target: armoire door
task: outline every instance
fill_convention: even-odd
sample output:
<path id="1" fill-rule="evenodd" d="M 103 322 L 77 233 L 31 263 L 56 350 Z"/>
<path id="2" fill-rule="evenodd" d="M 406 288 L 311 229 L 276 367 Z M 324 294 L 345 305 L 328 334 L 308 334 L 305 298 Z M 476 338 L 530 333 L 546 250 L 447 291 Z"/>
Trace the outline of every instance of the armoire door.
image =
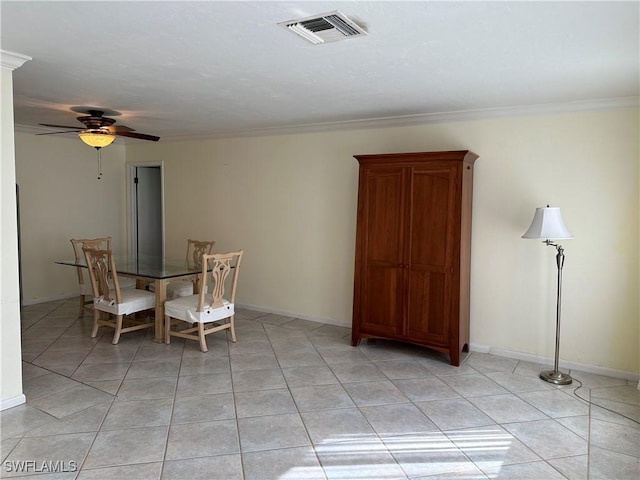
<path id="1" fill-rule="evenodd" d="M 449 341 L 451 319 L 452 269 L 455 221 L 456 195 L 456 166 L 437 167 L 413 168 L 411 177 L 410 238 L 410 245 L 408 278 L 409 286 L 407 321 L 405 335 L 410 339 L 434 346 L 447 346 Z"/>
<path id="2" fill-rule="evenodd" d="M 407 200 L 406 193 L 407 169 L 395 167 L 379 167 L 367 169 L 362 192 L 365 197 L 360 199 L 361 217 L 363 221 L 358 225 L 360 246 L 360 277 L 360 330 L 373 335 L 398 335 L 402 333 L 405 300 L 404 279 L 405 220 L 403 213 L 406 209 Z"/>

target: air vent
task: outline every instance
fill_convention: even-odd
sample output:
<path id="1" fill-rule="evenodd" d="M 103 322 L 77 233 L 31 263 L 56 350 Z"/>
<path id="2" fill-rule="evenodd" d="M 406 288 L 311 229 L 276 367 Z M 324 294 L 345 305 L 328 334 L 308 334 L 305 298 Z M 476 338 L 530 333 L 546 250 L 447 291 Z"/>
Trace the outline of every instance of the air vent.
<path id="1" fill-rule="evenodd" d="M 318 44 L 337 41 L 360 36 L 367 35 L 367 32 L 339 11 L 333 11 L 315 16 L 279 23 L 278 25 L 288 29 L 313 44 Z"/>

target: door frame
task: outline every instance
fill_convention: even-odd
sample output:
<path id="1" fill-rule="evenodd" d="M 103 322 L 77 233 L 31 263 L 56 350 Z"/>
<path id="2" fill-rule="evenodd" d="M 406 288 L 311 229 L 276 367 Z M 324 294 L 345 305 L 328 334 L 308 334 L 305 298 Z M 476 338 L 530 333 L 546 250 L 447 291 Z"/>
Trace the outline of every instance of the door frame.
<path id="1" fill-rule="evenodd" d="M 135 195 L 135 187 L 134 180 L 136 172 L 135 169 L 141 167 L 160 167 L 160 188 L 161 198 L 160 202 L 161 216 L 161 245 L 163 258 L 165 254 L 165 194 L 164 187 L 165 183 L 164 172 L 164 161 L 156 162 L 137 162 L 127 163 L 127 186 L 126 190 L 127 200 L 127 211 L 126 215 L 127 229 L 127 252 L 131 257 L 135 252 L 135 243 L 134 232 L 136 232 Z"/>

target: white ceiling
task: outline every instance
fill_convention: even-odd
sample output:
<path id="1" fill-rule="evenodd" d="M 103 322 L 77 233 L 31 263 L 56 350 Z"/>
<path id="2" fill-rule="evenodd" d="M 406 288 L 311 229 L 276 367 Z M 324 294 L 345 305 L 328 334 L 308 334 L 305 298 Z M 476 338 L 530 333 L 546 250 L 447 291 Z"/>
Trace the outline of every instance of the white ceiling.
<path id="1" fill-rule="evenodd" d="M 118 123 L 162 138 L 240 133 L 314 124 L 329 125 L 392 117 L 425 118 L 442 113 L 624 98 L 636 101 L 639 94 L 639 2 L 364 2 L 210 2 L 102 2 L 0 1 L 0 48 L 34 57 L 14 72 L 15 123 L 28 126 L 46 123 L 80 126 L 71 106 L 95 106 L 119 111 Z M 338 9 L 365 28 L 368 36 L 314 46 L 281 27 L 277 23 Z"/>

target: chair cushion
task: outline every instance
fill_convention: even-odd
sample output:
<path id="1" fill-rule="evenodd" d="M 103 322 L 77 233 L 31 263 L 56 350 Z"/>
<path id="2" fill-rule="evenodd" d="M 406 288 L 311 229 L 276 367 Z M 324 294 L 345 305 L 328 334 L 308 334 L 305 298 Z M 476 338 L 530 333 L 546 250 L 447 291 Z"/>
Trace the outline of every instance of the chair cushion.
<path id="1" fill-rule="evenodd" d="M 194 295 L 193 286 L 193 282 L 186 280 L 183 281 L 179 280 L 167 284 L 166 291 L 166 299 L 171 300 L 180 297 Z M 149 283 L 149 290 L 155 292 L 155 287 L 154 283 Z M 205 294 L 207 288 L 209 288 L 205 286 Z"/>
<path id="2" fill-rule="evenodd" d="M 171 300 L 180 297 L 194 295 L 193 286 L 193 282 L 189 280 L 177 280 L 171 282 L 167 284 L 166 289 L 166 299 Z M 155 291 L 155 284 L 150 282 L 149 287 L 149 291 Z"/>
<path id="3" fill-rule="evenodd" d="M 135 289 L 136 287 L 136 279 L 127 277 L 123 277 L 119 275 L 118 276 L 118 280 L 119 286 L 121 290 L 126 289 Z"/>
<path id="4" fill-rule="evenodd" d="M 119 285 L 121 290 L 128 289 L 136 289 L 136 280 L 132 278 L 124 277 L 118 277 Z M 90 281 L 86 279 L 85 283 L 80 285 L 81 289 L 81 295 L 93 295 L 92 287 Z M 108 281 L 110 289 L 113 289 L 113 281 L 110 278 Z"/>
<path id="5" fill-rule="evenodd" d="M 106 301 L 102 297 L 94 298 L 94 308 L 98 310 L 107 312 L 116 315 L 126 315 L 140 311 L 150 309 L 155 307 L 155 294 L 144 290 L 136 289 L 121 290 L 122 303 L 116 304 L 114 299 L 110 302 Z"/>
<path id="6" fill-rule="evenodd" d="M 223 298 L 223 306 L 216 308 L 207 308 L 206 305 L 203 312 L 197 312 L 199 298 L 199 294 L 183 297 L 179 297 L 175 299 L 165 302 L 164 307 L 167 316 L 185 321 L 189 323 L 206 323 L 221 320 L 230 317 L 234 315 L 234 305 Z"/>
<path id="7" fill-rule="evenodd" d="M 167 286 L 167 292 L 166 292 L 168 300 L 174 299 L 179 297 L 190 296 L 194 294 L 193 287 L 193 282 L 189 281 L 172 281 Z"/>

